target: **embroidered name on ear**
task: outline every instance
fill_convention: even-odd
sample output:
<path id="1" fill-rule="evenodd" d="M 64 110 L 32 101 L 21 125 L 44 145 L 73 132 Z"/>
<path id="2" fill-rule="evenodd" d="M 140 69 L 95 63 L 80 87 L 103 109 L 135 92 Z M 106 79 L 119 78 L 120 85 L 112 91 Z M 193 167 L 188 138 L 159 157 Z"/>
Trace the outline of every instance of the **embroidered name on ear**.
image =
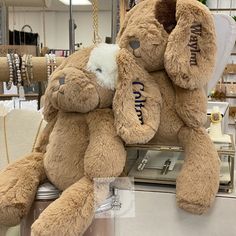
<path id="1" fill-rule="evenodd" d="M 201 52 L 200 51 L 198 44 L 198 37 L 201 36 L 202 32 L 202 25 L 200 24 L 195 23 L 191 26 L 191 30 L 190 39 L 188 45 L 190 48 L 191 56 L 190 61 L 190 65 L 197 65 L 197 53 Z"/>
<path id="2" fill-rule="evenodd" d="M 146 101 L 146 99 L 142 99 L 142 93 L 144 90 L 144 84 L 140 82 L 135 82 L 131 83 L 138 86 L 135 86 L 135 91 L 133 93 L 135 96 L 135 110 L 140 121 L 141 125 L 145 124 L 144 123 L 143 118 L 142 108 L 145 107 L 144 105 Z"/>

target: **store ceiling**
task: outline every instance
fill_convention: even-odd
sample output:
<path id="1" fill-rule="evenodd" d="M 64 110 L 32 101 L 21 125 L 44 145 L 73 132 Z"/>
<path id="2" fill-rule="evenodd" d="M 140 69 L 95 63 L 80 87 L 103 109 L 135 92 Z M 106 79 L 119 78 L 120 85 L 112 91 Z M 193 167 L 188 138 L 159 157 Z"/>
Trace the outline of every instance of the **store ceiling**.
<path id="1" fill-rule="evenodd" d="M 47 11 L 67 11 L 69 10 L 69 6 L 65 5 L 61 2 L 58 0 L 51 0 L 51 4 L 50 7 L 45 9 Z M 112 7 L 112 0 L 98 0 L 99 6 L 99 11 L 111 11 Z M 15 10 L 18 11 L 42 11 L 42 8 L 40 7 L 15 7 Z M 73 6 L 73 11 L 92 11 L 92 5 L 88 6 Z M 9 11 L 12 11 L 12 9 L 10 6 Z M 91 1 L 93 0 L 89 0 Z"/>
<path id="2" fill-rule="evenodd" d="M 69 7 L 65 5 L 58 0 L 52 0 L 52 2 L 51 6 L 46 10 L 59 11 L 67 11 Z M 99 10 L 101 10 L 106 11 L 111 10 L 112 0 L 98 0 L 99 4 Z M 91 5 L 89 6 L 73 6 L 73 10 L 78 11 L 90 11 L 92 10 L 92 6 Z"/>

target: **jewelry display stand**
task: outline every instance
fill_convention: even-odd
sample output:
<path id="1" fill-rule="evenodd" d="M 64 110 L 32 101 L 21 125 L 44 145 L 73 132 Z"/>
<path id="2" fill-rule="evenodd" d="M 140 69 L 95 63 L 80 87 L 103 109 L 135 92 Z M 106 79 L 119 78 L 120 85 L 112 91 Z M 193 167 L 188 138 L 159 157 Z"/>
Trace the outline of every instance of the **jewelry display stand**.
<path id="1" fill-rule="evenodd" d="M 46 125 L 46 121 L 43 121 L 42 114 L 36 111 L 20 110 L 12 110 L 5 116 L 0 117 L 0 170 L 4 168 L 7 164 L 16 160 L 30 153 L 32 150 L 40 133 Z"/>
<path id="2" fill-rule="evenodd" d="M 37 56 L 38 54 L 38 48 L 36 46 L 28 45 L 0 45 L 0 56 L 2 57 L 6 56 L 6 54 L 10 52 L 14 52 L 21 55 L 27 53 L 25 54 L 29 54 L 33 56 Z"/>
<path id="3" fill-rule="evenodd" d="M 32 57 L 33 73 L 33 81 L 43 81 L 47 80 L 47 62 L 45 57 Z M 9 68 L 8 64 L 7 59 L 6 57 L 0 57 L 0 69 L 1 73 L 0 77 L 0 81 L 5 82 L 5 81 L 9 81 Z M 63 57 L 57 57 L 56 60 L 56 65 L 59 66 L 65 58 Z"/>

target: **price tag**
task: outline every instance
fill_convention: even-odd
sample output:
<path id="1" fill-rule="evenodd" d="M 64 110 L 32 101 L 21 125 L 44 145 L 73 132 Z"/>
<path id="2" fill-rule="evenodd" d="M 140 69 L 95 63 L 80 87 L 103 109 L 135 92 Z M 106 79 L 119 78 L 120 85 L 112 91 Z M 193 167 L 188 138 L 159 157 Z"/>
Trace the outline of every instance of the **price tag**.
<path id="1" fill-rule="evenodd" d="M 21 86 L 19 88 L 19 98 L 21 99 L 25 99 L 25 93 L 24 88 L 25 87 Z"/>

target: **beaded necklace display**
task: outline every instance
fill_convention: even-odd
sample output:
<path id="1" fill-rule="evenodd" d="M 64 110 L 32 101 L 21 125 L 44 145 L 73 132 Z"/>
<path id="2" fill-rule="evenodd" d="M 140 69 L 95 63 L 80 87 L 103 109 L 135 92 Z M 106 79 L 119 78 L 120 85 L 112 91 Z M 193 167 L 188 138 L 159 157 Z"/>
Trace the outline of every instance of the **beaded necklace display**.
<path id="1" fill-rule="evenodd" d="M 49 79 L 51 73 L 51 69 L 50 62 L 49 54 L 45 54 L 47 69 L 47 79 Z"/>
<path id="2" fill-rule="evenodd" d="M 47 77 L 49 80 L 50 75 L 55 71 L 57 67 L 56 62 L 56 58 L 55 54 L 51 54 L 52 53 L 48 54 L 45 54 L 47 69 Z"/>
<path id="3" fill-rule="evenodd" d="M 29 72 L 29 77 L 30 81 L 33 81 L 33 66 L 32 59 L 32 55 L 28 55 L 27 65 L 27 69 Z"/>
<path id="4" fill-rule="evenodd" d="M 24 62 L 25 66 L 26 74 L 26 78 L 28 85 L 31 85 L 32 77 L 31 73 L 31 69 L 32 63 L 30 62 L 31 58 L 30 55 L 24 55 L 24 59 L 25 63 Z"/>
<path id="5" fill-rule="evenodd" d="M 21 58 L 21 56 L 15 53 L 11 53 L 7 54 L 7 61 L 9 73 L 9 81 L 6 82 L 6 87 L 9 91 L 13 85 L 17 86 L 19 90 L 23 92 L 24 88 L 23 89 L 24 84 L 29 86 L 33 80 L 33 75 L 34 77 L 33 70 L 33 59 L 32 55 L 30 55 L 24 54 Z M 45 55 L 46 61 L 46 68 L 47 78 L 49 79 L 50 75 L 57 69 L 57 66 L 56 55 L 51 53 Z"/>
<path id="6" fill-rule="evenodd" d="M 52 73 L 53 72 L 55 71 L 57 67 L 56 62 L 56 58 L 55 54 L 50 54 L 51 58 L 52 67 L 51 65 L 52 69 Z"/>
<path id="7" fill-rule="evenodd" d="M 13 72 L 13 83 L 16 87 L 17 85 L 17 71 L 15 61 L 14 54 L 12 53 L 11 52 L 10 57 L 12 62 Z"/>
<path id="8" fill-rule="evenodd" d="M 17 81 L 16 83 L 17 87 L 23 86 L 22 85 L 21 72 L 20 68 L 21 68 L 20 62 L 20 58 L 18 54 L 14 54 L 15 63 L 16 69 Z"/>
<path id="9" fill-rule="evenodd" d="M 7 90 L 10 90 L 12 86 L 13 82 L 13 62 L 12 62 L 10 54 L 7 54 L 7 59 L 9 71 L 9 80 L 10 81 L 6 82 L 6 86 Z"/>
<path id="10" fill-rule="evenodd" d="M 21 66 L 21 74 L 23 83 L 26 84 L 23 82 L 27 81 L 28 83 L 27 79 L 26 70 L 26 55 L 25 53 L 22 57 Z"/>
<path id="11" fill-rule="evenodd" d="M 23 82 L 22 77 L 26 78 L 25 77 L 25 73 L 26 71 L 24 70 L 25 66 L 25 63 L 23 67 L 22 59 L 18 54 L 14 53 L 7 54 L 7 58 L 9 73 L 9 80 L 10 81 L 6 82 L 6 87 L 9 91 L 11 89 L 12 85 L 13 84 L 19 88 L 19 87 L 23 86 Z"/>

